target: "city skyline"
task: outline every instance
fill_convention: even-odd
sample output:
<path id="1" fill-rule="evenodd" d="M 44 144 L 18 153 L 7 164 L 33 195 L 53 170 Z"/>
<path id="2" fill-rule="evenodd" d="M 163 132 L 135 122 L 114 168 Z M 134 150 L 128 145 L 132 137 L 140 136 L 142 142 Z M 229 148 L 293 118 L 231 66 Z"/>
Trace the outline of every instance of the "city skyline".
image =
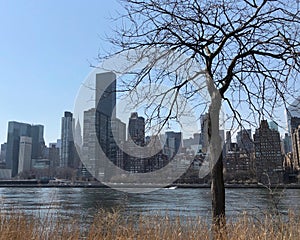
<path id="1" fill-rule="evenodd" d="M 19 3 L 16 10 L 14 1 L 6 1 L 0 0 L 0 26 L 4 29 L 2 33 L 5 37 L 0 40 L 0 50 L 4 55 L 0 60 L 1 67 L 0 72 L 2 78 L 0 92 L 0 143 L 6 142 L 7 134 L 7 125 L 9 121 L 15 121 L 33 124 L 41 124 L 45 126 L 45 141 L 47 145 L 60 138 L 60 118 L 64 111 L 74 112 L 74 103 L 80 87 L 86 77 L 93 69 L 90 65 L 99 63 L 96 59 L 99 53 L 105 54 L 109 46 L 105 40 L 105 36 L 116 25 L 108 18 L 121 8 L 117 1 L 93 1 L 89 4 L 84 4 L 79 1 L 73 1 L 71 5 L 62 2 L 58 4 L 50 1 Z M 280 133 L 284 136 L 284 131 L 280 128 Z M 80 121 L 81 127 L 84 122 Z"/>

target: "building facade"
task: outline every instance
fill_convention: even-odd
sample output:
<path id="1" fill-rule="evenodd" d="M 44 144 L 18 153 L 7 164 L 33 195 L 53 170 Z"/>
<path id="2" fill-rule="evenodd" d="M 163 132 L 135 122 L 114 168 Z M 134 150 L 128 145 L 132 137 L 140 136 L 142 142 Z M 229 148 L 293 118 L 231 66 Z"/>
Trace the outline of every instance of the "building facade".
<path id="1" fill-rule="evenodd" d="M 63 116 L 61 122 L 61 141 L 60 162 L 60 167 L 62 168 L 66 168 L 68 167 L 73 168 L 77 168 L 78 166 L 76 156 L 76 152 L 73 135 L 73 129 L 75 129 L 75 121 L 71 112 L 66 111 Z"/>
<path id="2" fill-rule="evenodd" d="M 30 171 L 32 167 L 32 137 L 22 136 L 20 137 L 19 154 L 18 173 L 19 174 L 23 172 Z"/>
<path id="3" fill-rule="evenodd" d="M 95 85 L 95 103 L 94 107 L 88 110 L 84 111 L 83 128 L 82 156 L 85 170 L 86 169 L 95 177 L 100 180 L 106 180 L 111 177 L 111 169 L 107 164 L 106 158 L 110 160 L 114 163 L 116 163 L 116 151 L 115 153 L 116 144 L 113 139 L 113 132 L 112 125 L 115 124 L 116 118 L 116 113 L 115 109 L 116 103 L 116 75 L 111 72 L 96 74 Z"/>
<path id="4" fill-rule="evenodd" d="M 300 170 L 300 125 L 295 129 L 294 130 L 292 134 L 292 150 L 293 154 L 292 161 L 292 166 L 293 170 L 297 172 L 298 171 Z"/>
<path id="5" fill-rule="evenodd" d="M 254 135 L 255 154 L 255 158 L 256 176 L 259 183 L 266 184 L 275 184 L 282 183 L 283 179 L 283 156 L 281 150 L 281 145 L 279 132 L 275 130 L 269 128 L 268 122 L 266 120 L 262 120 L 260 126 L 256 131 Z"/>
<path id="6" fill-rule="evenodd" d="M 252 138 L 251 133 L 251 129 L 241 129 L 237 134 L 236 138 L 239 149 L 249 153 L 252 153 L 253 151 L 253 147 L 254 147 Z"/>
<path id="7" fill-rule="evenodd" d="M 7 143 L 3 143 L 2 145 L 1 143 L 0 156 L 0 162 L 3 164 L 5 164 L 6 152 L 7 147 Z"/>
<path id="8" fill-rule="evenodd" d="M 165 132 L 165 142 L 163 147 L 163 151 L 165 155 L 167 155 L 169 160 L 173 159 L 175 155 L 181 152 L 182 146 L 182 133 L 180 132 L 168 131 L 170 132 Z"/>
<path id="9" fill-rule="evenodd" d="M 145 119 L 142 117 L 140 115 L 139 117 L 137 112 L 132 112 L 130 118 L 129 117 L 128 130 L 128 141 L 132 141 L 136 144 L 140 146 L 144 146 L 145 144 Z"/>
<path id="10" fill-rule="evenodd" d="M 10 121 L 8 124 L 7 146 L 6 155 L 6 168 L 11 170 L 11 177 L 15 177 L 18 173 L 19 165 L 19 159 L 20 141 L 22 136 L 29 137 L 32 139 L 32 144 L 31 159 L 36 158 L 43 158 L 44 141 L 43 136 L 43 125 L 30 125 L 30 124 L 13 121 Z"/>

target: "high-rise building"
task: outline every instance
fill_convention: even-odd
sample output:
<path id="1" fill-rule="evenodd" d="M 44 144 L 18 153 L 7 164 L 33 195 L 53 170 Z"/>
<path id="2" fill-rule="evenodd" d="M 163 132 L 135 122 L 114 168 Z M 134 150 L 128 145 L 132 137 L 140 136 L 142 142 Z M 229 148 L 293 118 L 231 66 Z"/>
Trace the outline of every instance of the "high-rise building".
<path id="1" fill-rule="evenodd" d="M 49 151 L 48 158 L 50 163 L 50 167 L 52 168 L 56 168 L 59 167 L 60 161 L 60 157 L 59 152 L 60 154 L 60 149 L 57 143 L 50 143 L 49 146 Z"/>
<path id="2" fill-rule="evenodd" d="M 300 169 L 300 125 L 295 129 L 294 130 L 292 134 L 292 150 L 293 154 L 292 161 L 292 167 L 294 171 L 299 171 Z"/>
<path id="3" fill-rule="evenodd" d="M 23 172 L 30 171 L 32 166 L 32 137 L 22 136 L 20 138 L 19 153 L 18 174 L 22 173 Z"/>
<path id="4" fill-rule="evenodd" d="M 32 125 L 31 128 L 32 147 L 32 158 L 35 159 L 43 158 L 45 145 L 44 138 L 44 126 L 42 125 Z"/>
<path id="5" fill-rule="evenodd" d="M 83 142 L 82 144 L 83 139 L 82 141 L 81 126 L 79 120 L 77 120 L 75 128 L 75 133 L 74 137 L 75 143 L 76 144 L 78 149 L 81 149 Z"/>
<path id="6" fill-rule="evenodd" d="M 21 136 L 26 136 L 30 137 L 31 133 L 30 134 L 31 126 L 28 124 L 16 122 L 8 122 L 7 148 L 6 155 L 6 168 L 13 170 L 11 171 L 12 177 L 13 177 L 17 175 L 18 171 L 19 151 L 20 139 Z"/>
<path id="7" fill-rule="evenodd" d="M 110 153 L 111 161 L 117 166 L 123 169 L 124 167 L 124 153 L 120 147 L 123 147 L 126 140 L 126 124 L 121 121 L 120 119 L 116 118 L 117 119 L 112 119 L 111 122 L 112 136 L 110 136 L 111 141 L 110 144 Z"/>
<path id="8" fill-rule="evenodd" d="M 163 148 L 164 150 L 164 155 L 165 153 L 168 157 L 170 161 L 176 154 L 181 152 L 182 144 L 182 133 L 180 132 L 169 131 L 165 133 L 165 143 Z"/>
<path id="9" fill-rule="evenodd" d="M 60 162 L 60 167 L 64 168 L 67 167 L 75 168 L 77 167 L 75 162 L 76 152 L 73 135 L 73 130 L 75 127 L 75 121 L 71 112 L 65 112 L 63 118 L 62 116 L 61 135 L 61 141 Z"/>
<path id="10" fill-rule="evenodd" d="M 2 145 L 1 143 L 0 156 L 0 161 L 4 163 L 5 163 L 6 151 L 7 147 L 7 143 L 3 143 Z"/>
<path id="11" fill-rule="evenodd" d="M 260 126 L 256 131 L 254 135 L 255 154 L 256 170 L 256 175 L 258 181 L 264 184 L 275 184 L 283 182 L 283 156 L 281 150 L 281 145 L 279 132 L 275 130 L 269 128 L 268 122 L 266 120 L 262 120 Z"/>
<path id="12" fill-rule="evenodd" d="M 14 121 L 10 121 L 8 124 L 7 146 L 6 155 L 6 168 L 11 169 L 11 176 L 14 177 L 18 174 L 19 156 L 20 138 L 21 136 L 32 137 L 32 145 L 31 160 L 33 157 L 37 158 L 42 158 L 44 144 L 43 133 L 43 125 L 31 125 L 26 123 L 22 123 Z"/>
<path id="13" fill-rule="evenodd" d="M 101 167 L 99 166 L 100 160 L 99 162 L 100 154 L 100 146 L 98 142 L 99 124 L 99 122 L 96 116 L 96 112 L 97 112 L 95 108 L 90 109 L 84 112 L 83 129 L 83 148 L 82 150 L 83 154 L 82 156 L 84 161 L 83 161 L 86 168 L 92 175 L 96 177 L 100 177 L 99 175 L 101 171 L 102 170 L 103 175 L 104 174 L 104 170 L 99 168 Z"/>
<path id="14" fill-rule="evenodd" d="M 288 130 L 290 137 L 293 132 L 300 124 L 300 97 L 296 98 L 293 103 L 288 106 L 286 114 L 287 114 L 287 116 Z"/>
<path id="15" fill-rule="evenodd" d="M 95 107 L 97 111 L 102 113 L 108 117 L 112 119 L 116 119 L 116 113 L 115 109 L 116 103 L 116 75 L 112 72 L 105 72 L 107 73 L 102 73 L 96 74 L 96 98 Z"/>
<path id="16" fill-rule="evenodd" d="M 292 143 L 291 138 L 288 133 L 285 133 L 284 140 L 283 138 L 284 149 L 284 153 L 286 154 L 290 152 L 292 152 Z"/>
<path id="17" fill-rule="evenodd" d="M 115 143 L 112 139 L 113 134 L 112 131 L 112 123 L 116 118 L 116 113 L 115 109 L 116 103 L 116 75 L 110 71 L 105 73 L 96 74 L 95 93 L 96 98 L 95 101 L 95 107 L 84 112 L 83 131 L 83 145 L 82 149 L 85 167 L 94 176 L 99 179 L 104 179 L 107 166 L 103 159 L 109 158 L 113 162 L 115 162 L 113 149 L 115 148 Z M 105 153 L 105 156 L 101 155 Z"/>
<path id="18" fill-rule="evenodd" d="M 278 131 L 278 124 L 274 121 L 269 121 L 268 124 L 269 124 L 269 128 L 274 130 Z"/>
<path id="19" fill-rule="evenodd" d="M 203 153 L 207 153 L 209 145 L 208 138 L 208 117 L 209 117 L 208 113 L 205 113 L 200 116 L 201 135 L 201 139 L 200 141 L 202 145 L 202 151 Z"/>
<path id="20" fill-rule="evenodd" d="M 142 117 L 140 115 L 139 117 L 137 112 L 132 112 L 130 118 L 129 117 L 128 130 L 128 140 L 131 141 L 131 140 L 136 144 L 140 146 L 143 146 L 145 143 L 145 119 Z"/>
<path id="21" fill-rule="evenodd" d="M 251 134 L 251 129 L 241 129 L 237 134 L 236 138 L 238 146 L 240 149 L 245 151 L 249 153 L 253 152 L 253 142 Z"/>
<path id="22" fill-rule="evenodd" d="M 225 146 L 225 155 L 227 155 L 227 154 L 231 149 L 231 145 L 232 141 L 231 136 L 231 131 L 226 131 L 226 135 Z"/>

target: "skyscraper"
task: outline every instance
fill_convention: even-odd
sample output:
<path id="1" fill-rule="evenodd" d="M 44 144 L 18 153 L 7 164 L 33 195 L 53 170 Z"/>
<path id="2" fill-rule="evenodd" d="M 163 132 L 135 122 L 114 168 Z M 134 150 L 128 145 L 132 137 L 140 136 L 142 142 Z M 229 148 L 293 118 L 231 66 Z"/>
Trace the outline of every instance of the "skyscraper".
<path id="1" fill-rule="evenodd" d="M 4 144 L 1 144 L 0 156 L 0 160 L 1 162 L 5 162 L 6 155 L 7 143 L 2 143 Z"/>
<path id="2" fill-rule="evenodd" d="M 32 145 L 31 158 L 42 158 L 42 147 L 44 142 L 43 135 L 43 125 L 32 125 L 18 122 L 14 121 L 10 121 L 8 124 L 7 146 L 6 155 L 6 168 L 11 169 L 11 176 L 14 177 L 18 174 L 19 156 L 20 140 L 21 136 L 30 137 L 32 138 Z"/>
<path id="3" fill-rule="evenodd" d="M 81 146 L 82 148 L 82 143 L 83 139 L 82 141 L 81 126 L 79 120 L 77 120 L 75 128 L 75 133 L 74 138 L 75 142 L 80 150 Z"/>
<path id="4" fill-rule="evenodd" d="M 116 113 L 115 109 L 116 103 L 116 75 L 112 72 L 105 72 L 107 73 L 102 73 L 96 74 L 96 97 L 95 108 L 96 108 L 98 112 L 100 112 L 108 117 L 112 119 L 116 119 Z"/>
<path id="5" fill-rule="evenodd" d="M 112 139 L 113 134 L 112 131 L 112 123 L 116 118 L 115 105 L 116 107 L 116 75 L 111 72 L 96 74 L 95 93 L 96 98 L 95 101 L 95 107 L 84 112 L 83 129 L 83 147 L 82 149 L 85 166 L 92 175 L 99 179 L 103 179 L 105 177 L 106 165 L 104 159 L 109 158 L 113 162 L 115 162 L 114 156 L 111 150 L 115 147 L 115 143 Z M 105 153 L 105 156 L 101 155 Z"/>
<path id="6" fill-rule="evenodd" d="M 49 143 L 49 154 L 48 158 L 50 163 L 50 167 L 55 169 L 55 168 L 59 167 L 60 161 L 60 157 L 59 152 L 60 154 L 60 149 L 57 143 Z"/>
<path id="7" fill-rule="evenodd" d="M 83 148 L 82 150 L 83 154 L 82 156 L 84 161 L 83 161 L 86 168 L 91 174 L 97 178 L 98 177 L 99 177 L 100 172 L 104 173 L 104 169 L 98 169 L 100 168 L 99 164 L 100 152 L 100 146 L 98 142 L 99 124 L 99 122 L 97 118 L 96 113 L 97 112 L 95 108 L 86 111 L 84 111 L 83 132 Z"/>
<path id="8" fill-rule="evenodd" d="M 293 170 L 298 171 L 300 170 L 300 126 L 299 124 L 298 128 L 294 129 L 294 130 L 292 134 L 292 148 L 293 156 L 292 160 Z"/>
<path id="9" fill-rule="evenodd" d="M 61 141 L 60 162 L 60 167 L 63 167 L 78 168 L 79 164 L 79 157 L 76 150 L 74 141 L 73 132 L 74 128 L 75 130 L 75 121 L 71 112 L 65 112 L 63 118 L 62 116 L 61 137 Z"/>
<path id="10" fill-rule="evenodd" d="M 38 159 L 43 157 L 43 151 L 45 147 L 44 136 L 43 138 L 44 132 L 44 126 L 42 125 L 32 125 L 31 128 L 32 147 L 32 158 L 34 159 Z"/>
<path id="11" fill-rule="evenodd" d="M 168 157 L 170 161 L 177 153 L 180 153 L 182 146 L 182 134 L 183 133 L 179 132 L 170 131 L 165 133 L 165 139 L 164 152 Z"/>
<path id="12" fill-rule="evenodd" d="M 300 97 L 296 98 L 298 99 L 293 100 L 295 101 L 287 108 L 287 119 L 289 135 L 291 136 L 293 132 L 300 124 Z"/>
<path id="13" fill-rule="evenodd" d="M 231 149 L 232 140 L 231 139 L 231 131 L 226 131 L 226 135 L 225 146 L 225 157 Z"/>
<path id="14" fill-rule="evenodd" d="M 202 152 L 205 153 L 207 153 L 209 145 L 208 140 L 208 117 L 209 117 L 208 113 L 205 113 L 200 116 L 201 135 Z"/>
<path id="15" fill-rule="evenodd" d="M 283 138 L 284 149 L 284 153 L 286 154 L 290 152 L 292 152 L 292 142 L 291 138 L 288 133 L 285 133 L 284 140 Z"/>
<path id="16" fill-rule="evenodd" d="M 128 140 L 131 140 L 136 144 L 140 146 L 143 146 L 145 143 L 145 119 L 142 117 L 138 116 L 138 113 L 136 112 L 132 112 L 130 118 L 129 117 L 128 130 Z"/>
<path id="17" fill-rule="evenodd" d="M 20 138 L 19 154 L 18 173 L 18 174 L 26 171 L 30 171 L 32 166 L 32 137 L 22 136 Z"/>
<path id="18" fill-rule="evenodd" d="M 72 164 L 74 156 L 74 146 L 73 133 L 74 123 L 73 114 L 70 112 L 65 112 L 61 122 L 61 143 L 60 162 L 60 167 L 68 167 Z"/>
<path id="19" fill-rule="evenodd" d="M 279 132 L 275 130 L 269 128 L 268 122 L 266 120 L 262 120 L 260 126 L 256 131 L 254 135 L 255 154 L 256 166 L 256 173 L 258 181 L 264 184 L 272 184 L 281 183 L 283 180 L 283 156 L 281 150 L 281 145 Z"/>
<path id="20" fill-rule="evenodd" d="M 124 154 L 122 150 L 121 150 L 119 146 L 123 146 L 126 140 L 126 124 L 121 121 L 121 120 L 117 118 L 113 120 L 111 120 L 112 136 L 110 136 L 111 141 L 110 144 L 110 153 L 111 161 L 117 166 L 121 168 L 125 167 L 124 166 Z"/>
<path id="21" fill-rule="evenodd" d="M 251 134 L 251 129 L 241 129 L 237 134 L 236 138 L 237 142 L 239 148 L 247 153 L 251 153 L 253 150 L 253 142 Z"/>

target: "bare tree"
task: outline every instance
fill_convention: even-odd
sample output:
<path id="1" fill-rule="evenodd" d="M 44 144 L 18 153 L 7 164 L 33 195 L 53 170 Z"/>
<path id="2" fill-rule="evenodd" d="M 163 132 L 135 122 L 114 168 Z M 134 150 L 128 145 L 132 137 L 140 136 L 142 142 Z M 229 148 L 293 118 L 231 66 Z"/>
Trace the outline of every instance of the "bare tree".
<path id="1" fill-rule="evenodd" d="M 201 86 L 195 87 L 196 76 L 205 73 L 207 90 L 210 95 L 208 125 L 208 136 L 212 166 L 211 172 L 212 180 L 211 188 L 212 194 L 212 206 L 214 223 L 218 226 L 225 220 L 225 194 L 223 177 L 222 148 L 219 133 L 220 120 L 219 119 L 221 106 L 225 106 L 231 112 L 230 116 L 232 123 L 241 125 L 247 123 L 252 124 L 265 117 L 273 119 L 279 107 L 286 108 L 289 100 L 298 93 L 296 84 L 299 72 L 300 16 L 298 1 L 285 0 L 166 0 L 127 0 L 122 2 L 126 11 L 119 22 L 115 36 L 110 36 L 108 40 L 116 46 L 115 55 L 134 50 L 141 51 L 141 55 L 145 54 L 153 48 L 167 51 L 175 56 L 188 56 L 188 62 L 196 62 L 201 67 L 188 78 L 181 79 L 176 77 L 169 79 L 166 83 L 163 77 L 172 75 L 171 71 L 155 71 L 155 78 L 152 73 L 161 58 L 147 55 L 149 63 L 137 72 L 133 78 L 124 82 L 124 86 L 131 91 L 136 88 L 144 82 L 160 84 L 165 83 L 170 87 L 163 94 L 173 93 L 171 109 L 166 115 L 162 116 L 161 111 L 161 106 L 154 107 L 150 118 L 156 117 L 166 123 L 171 119 L 176 119 L 180 105 L 176 98 L 180 93 L 189 100 L 195 101 L 194 97 L 196 93 L 202 90 Z M 167 64 L 171 64 L 169 56 Z"/>

